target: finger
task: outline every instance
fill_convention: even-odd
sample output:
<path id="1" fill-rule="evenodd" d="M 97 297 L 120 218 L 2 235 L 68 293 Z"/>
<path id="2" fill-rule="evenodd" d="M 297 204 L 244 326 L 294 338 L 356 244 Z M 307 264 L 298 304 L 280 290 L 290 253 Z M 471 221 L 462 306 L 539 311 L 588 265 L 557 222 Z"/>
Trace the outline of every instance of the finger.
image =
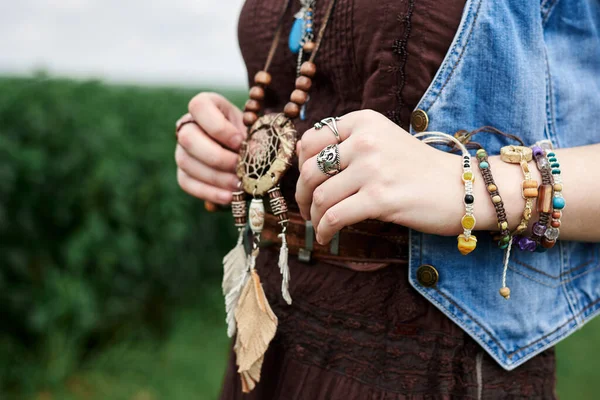
<path id="1" fill-rule="evenodd" d="M 240 181 L 236 174 L 216 170 L 197 160 L 186 152 L 184 148 L 178 145 L 175 154 L 175 159 L 178 166 L 181 169 L 188 175 L 194 179 L 225 190 L 238 190 Z"/>
<path id="2" fill-rule="evenodd" d="M 331 129 L 325 125 L 319 130 L 312 128 L 306 131 L 302 137 L 299 155 L 299 165 L 301 166 L 309 158 L 319 153 L 322 149 L 328 145 L 337 143 L 337 139 Z M 340 120 L 336 121 L 337 128 L 342 142 L 348 139 L 357 125 L 364 119 L 368 111 L 364 110 L 358 112 L 354 112 L 344 115 Z"/>
<path id="3" fill-rule="evenodd" d="M 335 205 L 358 192 L 362 185 L 354 172 L 352 167 L 350 167 L 339 174 L 330 178 L 317 187 L 314 191 L 312 201 L 310 208 L 310 217 L 314 227 L 318 226 L 325 212 Z"/>
<path id="4" fill-rule="evenodd" d="M 295 198 L 300 210 L 302 216 L 306 221 L 311 219 L 310 209 L 315 189 L 330 177 L 325 174 L 318 168 L 317 159 L 317 154 L 304 162 L 300 169 L 300 175 L 297 182 Z M 339 144 L 338 149 L 340 153 L 340 169 L 345 170 L 348 166 L 350 161 L 354 156 L 354 151 L 353 140 L 350 139 Z"/>
<path id="5" fill-rule="evenodd" d="M 234 172 L 238 161 L 238 154 L 222 147 L 212 139 L 196 124 L 186 124 L 181 129 L 178 135 L 178 144 L 185 149 L 187 153 L 197 160 L 210 167 L 227 172 Z"/>
<path id="6" fill-rule="evenodd" d="M 193 196 L 201 199 L 224 205 L 231 203 L 232 197 L 232 192 L 212 186 L 208 184 L 197 180 L 186 174 L 180 167 L 177 172 L 177 177 L 179 185 L 184 191 Z"/>
<path id="7" fill-rule="evenodd" d="M 219 143 L 228 147 L 234 150 L 238 150 L 242 142 L 245 138 L 245 128 L 242 122 L 242 112 L 222 96 L 215 93 L 200 93 L 191 100 L 188 107 L 189 111 L 198 125 L 212 138 Z"/>
<path id="8" fill-rule="evenodd" d="M 347 198 L 329 208 L 322 217 L 316 230 L 316 237 L 318 242 L 323 245 L 329 243 L 334 235 L 343 228 L 363 221 L 371 218 L 370 203 L 369 198 L 361 192 Z"/>

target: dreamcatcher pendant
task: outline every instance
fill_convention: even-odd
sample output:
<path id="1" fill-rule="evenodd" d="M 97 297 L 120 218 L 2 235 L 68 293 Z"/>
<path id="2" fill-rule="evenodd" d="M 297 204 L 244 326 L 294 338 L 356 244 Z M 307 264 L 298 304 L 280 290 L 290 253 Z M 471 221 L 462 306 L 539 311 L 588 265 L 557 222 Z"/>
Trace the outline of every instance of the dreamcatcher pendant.
<path id="1" fill-rule="evenodd" d="M 260 378 L 260 372 L 266 350 L 276 331 L 277 325 L 277 318 L 271 309 L 261 285 L 259 276 L 255 266 L 259 251 L 260 236 L 264 227 L 265 215 L 264 196 L 268 196 L 271 211 L 277 216 L 282 229 L 280 235 L 282 242 L 278 265 L 282 275 L 282 296 L 289 305 L 292 301 L 288 289 L 290 276 L 289 271 L 286 232 L 288 222 L 287 205 L 278 185 L 280 180 L 290 166 L 297 140 L 295 128 L 291 120 L 283 114 L 269 114 L 259 118 L 249 131 L 247 139 L 242 146 L 236 175 L 241 179 L 243 191 L 233 193 L 232 211 L 239 234 L 237 244 L 223 260 L 224 273 L 223 290 L 226 301 L 228 332 L 230 337 L 237 333 L 234 348 L 244 393 L 252 390 Z M 252 249 L 250 255 L 246 256 L 243 243 L 246 223 L 248 223 L 252 234 Z M 248 210 L 246 201 L 247 194 L 253 196 Z"/>

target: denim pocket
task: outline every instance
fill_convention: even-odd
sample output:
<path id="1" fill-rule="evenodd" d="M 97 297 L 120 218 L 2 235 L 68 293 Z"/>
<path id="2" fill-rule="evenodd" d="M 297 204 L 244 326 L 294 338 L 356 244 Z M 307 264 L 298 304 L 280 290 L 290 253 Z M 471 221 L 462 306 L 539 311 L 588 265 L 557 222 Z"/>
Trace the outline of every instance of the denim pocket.
<path id="1" fill-rule="evenodd" d="M 588 274 L 600 269 L 599 252 L 600 254 L 600 246 L 595 244 L 572 242 L 562 242 L 546 253 L 541 253 L 516 251 L 512 256 L 509 265 L 509 270 L 516 274 L 516 277 L 524 278 L 541 285 L 553 288 L 563 285 L 576 279 L 583 275 Z"/>

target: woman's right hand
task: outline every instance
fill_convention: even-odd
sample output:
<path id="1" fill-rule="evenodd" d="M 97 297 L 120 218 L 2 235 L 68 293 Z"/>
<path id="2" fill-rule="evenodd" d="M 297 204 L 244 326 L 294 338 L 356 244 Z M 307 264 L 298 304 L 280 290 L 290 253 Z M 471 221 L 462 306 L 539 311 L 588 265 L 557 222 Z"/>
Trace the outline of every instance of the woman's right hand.
<path id="1" fill-rule="evenodd" d="M 243 123 L 241 110 L 219 94 L 206 92 L 196 95 L 189 103 L 189 111 L 196 123 L 189 123 L 182 126 L 178 134 L 178 142 L 175 153 L 175 159 L 178 167 L 177 176 L 180 187 L 189 194 L 198 198 L 219 204 L 229 204 L 232 199 L 232 192 L 239 189 L 239 180 L 235 173 L 238 156 L 237 152 L 246 136 L 246 129 Z"/>

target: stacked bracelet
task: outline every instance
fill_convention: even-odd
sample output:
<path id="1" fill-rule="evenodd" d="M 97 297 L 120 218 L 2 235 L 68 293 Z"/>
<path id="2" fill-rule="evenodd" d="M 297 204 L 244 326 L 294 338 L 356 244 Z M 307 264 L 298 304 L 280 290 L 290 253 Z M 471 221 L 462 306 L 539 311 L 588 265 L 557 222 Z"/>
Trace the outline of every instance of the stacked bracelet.
<path id="1" fill-rule="evenodd" d="M 546 231 L 542 240 L 542 245 L 547 248 L 553 247 L 560 234 L 559 228 L 561 224 L 562 211 L 566 204 L 563 195 L 563 186 L 560 165 L 557 158 L 550 145 L 546 150 L 547 155 L 554 181 L 553 187 L 554 191 L 553 199 L 552 203 L 553 207 L 551 226 Z M 542 145 L 542 148 L 547 147 Z"/>
<path id="2" fill-rule="evenodd" d="M 476 154 L 476 156 L 479 162 L 478 165 L 487 189 L 490 195 L 497 214 L 498 226 L 500 230 L 500 239 L 497 246 L 501 249 L 507 249 L 511 239 L 511 234 L 509 230 L 507 217 L 502 198 L 492 176 L 491 169 L 486 151 L 483 149 L 479 149 Z"/>
<path id="3" fill-rule="evenodd" d="M 528 250 L 533 251 L 537 248 L 537 243 L 529 238 L 521 236 L 527 229 L 530 221 L 535 200 L 538 196 L 538 182 L 532 179 L 528 164 L 532 157 L 532 150 L 526 147 L 520 146 L 508 146 L 501 149 L 501 159 L 508 163 L 516 163 L 520 164 L 523 173 L 524 179 L 522 183 L 522 195 L 526 202 L 521 221 L 518 226 L 512 234 L 514 243 L 522 250 Z"/>
<path id="4" fill-rule="evenodd" d="M 532 147 L 533 155 L 536 161 L 537 166 L 542 178 L 542 183 L 539 187 L 539 193 L 537 205 L 537 210 L 539 214 L 539 220 L 533 225 L 531 238 L 536 244 L 536 250 L 542 252 L 554 245 L 543 239 L 550 221 L 552 210 L 553 188 L 554 181 L 549 162 L 543 149 L 537 145 Z"/>
<path id="5" fill-rule="evenodd" d="M 441 132 L 423 132 L 415 135 L 416 138 L 424 138 L 423 143 L 434 144 L 446 144 L 454 143 L 461 151 L 463 155 L 462 159 L 463 169 L 462 178 L 465 188 L 465 195 L 464 199 L 465 213 L 461 220 L 461 224 L 464 232 L 457 237 L 458 243 L 457 247 L 462 255 L 466 255 L 470 253 L 476 248 L 477 242 L 476 236 L 472 234 L 476 221 L 474 214 L 474 206 L 473 185 L 475 178 L 474 174 L 471 168 L 471 156 L 467 149 L 459 140 L 452 136 Z"/>

